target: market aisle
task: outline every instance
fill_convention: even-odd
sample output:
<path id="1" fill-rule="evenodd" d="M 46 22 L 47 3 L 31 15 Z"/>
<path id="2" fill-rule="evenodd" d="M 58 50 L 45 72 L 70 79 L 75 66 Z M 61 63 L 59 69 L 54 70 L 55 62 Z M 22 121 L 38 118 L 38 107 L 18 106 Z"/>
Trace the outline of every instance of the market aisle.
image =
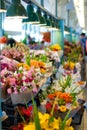
<path id="1" fill-rule="evenodd" d="M 77 125 L 73 128 L 75 128 L 75 130 L 87 130 L 87 110 L 85 110 L 84 113 L 82 120 L 81 125 Z M 82 75 L 82 80 L 85 80 L 87 83 L 87 55 L 85 58 L 86 64 L 82 66 L 82 73 L 83 77 Z M 87 100 L 87 84 L 86 87 L 84 90 L 83 95 L 81 95 L 86 102 Z"/>
<path id="2" fill-rule="evenodd" d="M 84 129 L 82 130 L 87 130 L 87 110 L 85 110 L 84 115 Z M 87 86 L 86 86 L 83 96 L 85 100 L 86 102 L 87 100 Z M 87 81 L 87 56 L 85 57 L 86 63 L 86 83 Z"/>
<path id="3" fill-rule="evenodd" d="M 77 129 L 80 130 L 87 130 L 87 110 L 85 110 L 84 113 L 82 121 L 81 128 Z M 86 102 L 87 100 L 87 84 L 85 90 L 84 88 L 83 98 Z M 86 67 L 85 71 L 85 75 L 86 73 L 85 77 L 86 83 L 87 81 L 87 55 L 85 58 L 86 64 L 86 65 L 85 69 Z"/>

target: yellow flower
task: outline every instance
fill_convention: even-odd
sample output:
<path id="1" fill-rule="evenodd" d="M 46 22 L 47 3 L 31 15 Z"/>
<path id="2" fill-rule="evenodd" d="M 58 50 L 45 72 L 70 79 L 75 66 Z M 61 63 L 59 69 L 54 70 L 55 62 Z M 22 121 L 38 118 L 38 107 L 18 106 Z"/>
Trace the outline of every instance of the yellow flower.
<path id="1" fill-rule="evenodd" d="M 39 124 L 41 124 L 41 128 L 45 130 L 46 130 L 50 129 L 48 127 L 48 120 L 42 123 Z"/>
<path id="2" fill-rule="evenodd" d="M 35 130 L 35 124 L 34 123 L 30 123 L 24 127 L 24 130 Z"/>
<path id="3" fill-rule="evenodd" d="M 26 70 L 29 70 L 30 68 L 30 66 L 26 64 L 23 65 Z"/>
<path id="4" fill-rule="evenodd" d="M 66 122 L 66 126 L 70 126 L 71 122 L 72 122 L 72 118 L 69 118 Z"/>
<path id="5" fill-rule="evenodd" d="M 53 129 L 59 129 L 60 122 L 59 124 L 60 121 L 57 119 L 54 119 L 53 125 Z"/>
<path id="6" fill-rule="evenodd" d="M 71 70 L 74 69 L 75 65 L 73 62 L 68 62 L 68 66 L 69 65 Z"/>
<path id="7" fill-rule="evenodd" d="M 55 130 L 53 129 L 59 130 L 59 126 L 60 124 L 58 119 L 54 119 L 53 123 L 52 121 L 51 124 L 48 124 L 48 120 L 44 121 L 46 122 L 41 123 L 41 128 L 45 130 Z"/>
<path id="8" fill-rule="evenodd" d="M 52 49 L 50 50 L 56 51 L 61 50 L 61 48 L 59 44 L 55 44 L 50 47 Z"/>
<path id="9" fill-rule="evenodd" d="M 40 121 L 41 124 L 46 122 L 49 118 L 50 117 L 48 113 L 47 115 L 46 113 L 42 115 L 40 113 L 39 117 Z"/>
<path id="10" fill-rule="evenodd" d="M 66 127 L 65 130 L 74 130 L 74 129 L 71 125 L 70 127 Z"/>
<path id="11" fill-rule="evenodd" d="M 59 130 L 60 126 L 60 125 L 62 122 L 62 121 L 60 117 L 57 119 L 54 118 L 54 121 L 49 124 L 49 121 L 50 115 L 45 113 L 46 114 L 43 114 L 39 112 L 39 116 L 41 127 L 41 129 L 48 130 L 55 130 L 53 129 Z M 23 130 L 35 130 L 35 123 L 31 122 L 23 128 L 25 129 Z M 72 118 L 68 119 L 66 123 L 65 130 L 74 130 L 73 127 L 70 126 L 72 119 L 70 119 Z"/>
<path id="12" fill-rule="evenodd" d="M 62 112 L 66 112 L 67 108 L 66 110 L 66 106 L 62 105 L 63 106 L 60 106 L 59 110 Z"/>
<path id="13" fill-rule="evenodd" d="M 18 62 L 17 67 L 23 66 L 23 63 L 19 63 Z"/>
<path id="14" fill-rule="evenodd" d="M 25 68 L 27 70 L 31 69 L 30 68 L 30 66 L 29 66 L 25 63 L 19 63 L 18 62 L 17 67 L 21 67 L 21 66 Z"/>

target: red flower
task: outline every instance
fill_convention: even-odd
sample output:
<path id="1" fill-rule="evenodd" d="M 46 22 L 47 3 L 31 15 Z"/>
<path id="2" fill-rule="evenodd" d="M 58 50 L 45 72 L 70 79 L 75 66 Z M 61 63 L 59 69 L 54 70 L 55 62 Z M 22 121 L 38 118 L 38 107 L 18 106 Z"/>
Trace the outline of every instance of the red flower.
<path id="1" fill-rule="evenodd" d="M 23 107 L 21 111 L 22 114 L 28 116 L 28 117 L 31 116 L 32 111 L 33 107 L 31 106 L 27 107 L 29 108 L 25 108 Z"/>
<path id="2" fill-rule="evenodd" d="M 24 128 L 24 124 L 18 124 L 17 126 L 13 126 L 12 129 L 13 130 L 23 130 Z"/>
<path id="3" fill-rule="evenodd" d="M 46 108 L 49 112 L 52 108 L 52 104 L 49 102 L 47 102 L 46 104 Z"/>
<path id="4" fill-rule="evenodd" d="M 54 111 L 58 111 L 58 106 L 59 105 L 55 104 Z"/>

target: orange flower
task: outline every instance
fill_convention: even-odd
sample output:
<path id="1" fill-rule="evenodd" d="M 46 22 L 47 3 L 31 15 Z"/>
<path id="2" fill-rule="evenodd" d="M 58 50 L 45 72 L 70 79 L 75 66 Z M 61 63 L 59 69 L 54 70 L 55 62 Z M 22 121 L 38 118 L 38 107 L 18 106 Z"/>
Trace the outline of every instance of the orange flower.
<path id="1" fill-rule="evenodd" d="M 27 70 L 31 69 L 30 68 L 30 66 L 26 64 L 23 64 L 24 68 Z"/>
<path id="2" fill-rule="evenodd" d="M 66 106 L 62 105 L 63 106 L 60 106 L 59 110 L 62 112 L 66 112 L 67 108 L 66 110 Z"/>
<path id="3" fill-rule="evenodd" d="M 7 38 L 4 36 L 3 35 L 0 39 L 0 43 L 4 44 L 7 43 Z"/>
<path id="4" fill-rule="evenodd" d="M 56 91 L 55 94 L 56 97 L 61 97 L 59 96 L 63 93 L 61 92 Z"/>
<path id="5" fill-rule="evenodd" d="M 19 63 L 18 62 L 17 67 L 21 67 L 21 66 L 25 68 L 27 70 L 31 69 L 29 68 L 31 67 L 24 63 Z"/>
<path id="6" fill-rule="evenodd" d="M 45 73 L 46 66 L 44 62 L 39 61 L 35 60 L 30 60 L 30 66 L 35 66 L 33 67 L 43 69 L 45 69 L 40 71 L 43 73 Z"/>
<path id="7" fill-rule="evenodd" d="M 78 84 L 83 85 L 84 85 L 84 81 L 78 81 Z"/>
<path id="8" fill-rule="evenodd" d="M 46 73 L 46 70 L 44 68 L 40 68 L 40 70 L 42 74 Z"/>
<path id="9" fill-rule="evenodd" d="M 38 66 L 41 67 L 45 67 L 46 66 L 44 62 L 38 61 Z"/>
<path id="10" fill-rule="evenodd" d="M 34 60 L 31 59 L 30 62 L 30 66 L 35 66 L 33 67 L 38 68 L 38 61 Z"/>
<path id="11" fill-rule="evenodd" d="M 70 94 L 66 93 L 61 93 L 60 98 L 60 99 L 64 99 L 65 101 L 65 102 L 69 103 L 72 102 L 72 96 Z"/>
<path id="12" fill-rule="evenodd" d="M 48 94 L 48 98 L 50 99 L 54 99 L 55 95 L 56 94 Z"/>

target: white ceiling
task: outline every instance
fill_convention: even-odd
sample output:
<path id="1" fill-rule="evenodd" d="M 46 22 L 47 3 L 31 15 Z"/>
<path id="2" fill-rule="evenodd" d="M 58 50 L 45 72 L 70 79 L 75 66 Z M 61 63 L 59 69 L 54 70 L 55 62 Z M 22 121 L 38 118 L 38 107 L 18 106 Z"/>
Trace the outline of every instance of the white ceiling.
<path id="1" fill-rule="evenodd" d="M 68 3 L 72 1 L 75 1 L 73 0 L 58 0 L 58 16 L 63 18 L 67 21 L 67 6 L 66 8 L 67 4 Z M 74 9 L 70 11 L 69 20 L 70 18 L 70 26 L 71 26 L 76 29 L 79 30 L 81 29 L 79 23 L 79 19 L 76 14 L 76 10 Z M 84 6 L 85 20 L 85 28 L 87 31 L 87 0 L 84 0 Z M 51 0 L 45 0 L 43 1 L 48 1 L 52 3 L 51 1 L 53 1 Z M 5 1 L 10 1 L 10 2 L 13 0 L 7 0 Z M 81 0 L 74 0 L 77 1 L 83 1 Z M 52 5 L 52 10 L 54 10 L 53 7 Z M 41 1 L 39 0 L 34 0 L 37 1 Z M 53 5 L 55 5 L 54 3 Z M 67 24 L 67 22 L 65 23 Z M 56 0 L 53 0 L 54 1 Z"/>

